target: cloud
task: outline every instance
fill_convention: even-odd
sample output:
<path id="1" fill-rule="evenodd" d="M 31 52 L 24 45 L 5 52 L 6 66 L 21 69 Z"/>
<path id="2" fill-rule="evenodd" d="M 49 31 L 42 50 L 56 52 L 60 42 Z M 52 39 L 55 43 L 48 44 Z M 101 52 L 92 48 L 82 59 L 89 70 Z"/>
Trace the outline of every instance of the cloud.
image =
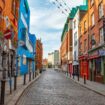
<path id="1" fill-rule="evenodd" d="M 41 38 L 43 43 L 44 55 L 43 53 L 44 57 L 44 58 L 48 56 L 47 55 L 48 53 L 60 48 L 60 44 L 61 36 L 65 21 L 66 21 L 67 16 L 61 13 L 63 12 L 57 8 L 57 6 L 52 4 L 52 1 L 56 1 L 54 0 L 28 0 L 30 7 L 31 12 L 30 23 L 30 29 L 31 33 L 37 34 L 36 35 L 37 38 Z M 63 4 L 64 8 L 64 10 L 68 5 L 71 8 L 77 5 L 78 3 L 78 5 L 82 4 L 83 0 L 79 0 L 79 3 L 78 0 L 58 0 L 59 2 Z M 67 5 L 65 8 L 65 6 L 64 2 L 62 1 L 65 1 Z"/>

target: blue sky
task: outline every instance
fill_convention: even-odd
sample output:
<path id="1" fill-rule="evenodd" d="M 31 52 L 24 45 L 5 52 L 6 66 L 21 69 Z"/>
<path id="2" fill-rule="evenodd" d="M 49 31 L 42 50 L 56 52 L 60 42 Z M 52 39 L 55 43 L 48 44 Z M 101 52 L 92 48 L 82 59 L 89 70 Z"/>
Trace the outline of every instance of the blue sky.
<path id="1" fill-rule="evenodd" d="M 49 52 L 53 52 L 55 50 L 59 50 L 60 46 L 60 44 L 61 36 L 65 21 L 67 16 L 63 14 L 62 13 L 62 12 L 51 2 L 56 0 L 28 0 L 30 8 L 31 13 L 31 17 L 30 20 L 31 18 L 30 29 L 31 33 L 36 35 L 36 37 L 40 39 L 41 38 L 43 44 L 43 48 L 44 52 L 43 53 L 43 57 L 45 58 L 47 57 Z M 65 1 L 68 5 L 71 8 L 77 5 L 83 4 L 83 0 L 58 0 L 59 2 L 63 3 L 63 1 Z"/>

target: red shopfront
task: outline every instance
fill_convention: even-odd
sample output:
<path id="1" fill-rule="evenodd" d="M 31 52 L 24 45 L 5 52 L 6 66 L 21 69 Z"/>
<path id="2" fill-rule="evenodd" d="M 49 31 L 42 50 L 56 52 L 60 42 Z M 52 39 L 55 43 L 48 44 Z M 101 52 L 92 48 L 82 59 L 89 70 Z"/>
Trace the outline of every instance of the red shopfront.
<path id="1" fill-rule="evenodd" d="M 84 56 L 80 56 L 79 59 L 79 64 L 80 76 L 83 78 L 85 75 L 87 80 L 88 78 L 89 80 L 89 66 L 88 55 L 82 55 Z"/>

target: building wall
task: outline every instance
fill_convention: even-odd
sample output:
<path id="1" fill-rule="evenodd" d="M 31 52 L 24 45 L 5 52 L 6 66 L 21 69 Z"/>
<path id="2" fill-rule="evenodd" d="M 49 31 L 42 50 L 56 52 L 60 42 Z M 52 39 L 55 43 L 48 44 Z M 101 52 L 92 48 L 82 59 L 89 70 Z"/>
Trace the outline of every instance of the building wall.
<path id="1" fill-rule="evenodd" d="M 89 27 L 88 20 L 88 10 L 86 13 L 80 21 L 79 28 L 79 64 L 80 76 L 83 77 L 84 77 L 85 74 L 87 79 L 89 78 L 89 69 L 88 56 L 89 44 L 88 46 L 89 42 L 88 44 L 89 40 L 89 36 L 88 38 L 89 33 L 88 28 L 89 28 L 88 25 Z"/>
<path id="2" fill-rule="evenodd" d="M 59 61 L 60 63 L 59 58 L 59 50 L 55 50 L 54 53 L 54 66 L 58 66 L 60 64 Z"/>
<path id="3" fill-rule="evenodd" d="M 105 48 L 104 47 L 103 45 L 105 42 L 104 40 L 100 40 L 101 36 L 100 38 L 100 28 L 104 27 L 103 26 L 103 18 L 100 19 L 99 17 L 99 13 L 98 8 L 99 10 L 99 5 L 102 1 L 103 9 L 103 17 L 105 17 L 105 0 L 94 0 L 94 1 L 93 5 L 90 5 L 91 1 L 89 0 L 88 3 L 89 9 L 89 13 L 88 11 L 89 15 L 89 58 L 90 58 L 89 62 L 90 76 L 91 74 L 90 78 L 91 80 L 100 82 L 104 83 L 103 82 L 105 83 L 105 62 L 104 64 L 105 60 L 104 57 L 105 55 L 100 54 L 99 52 L 104 52 L 105 50 L 101 50 Z M 92 13 L 94 13 L 94 17 L 95 23 L 92 27 L 92 24 L 91 17 Z M 94 39 L 95 43 L 93 47 L 92 46 L 92 42 L 91 38 L 93 34 L 94 35 Z M 103 38 L 101 39 L 104 39 L 104 34 L 103 32 Z M 99 67 L 101 68 L 99 69 L 98 67 Z M 98 64 L 99 66 L 97 67 Z M 98 72 L 97 70 L 98 69 Z"/>
<path id="4" fill-rule="evenodd" d="M 14 32 L 15 36 L 14 34 L 15 38 L 14 36 L 15 40 L 17 40 L 18 32 L 17 34 L 18 23 L 19 9 L 19 1 L 15 0 L 6 0 L 3 2 L 4 1 L 0 1 L 1 3 L 0 2 L 2 13 L 1 12 L 2 18 L 2 23 L 1 21 L 2 25 L 2 28 L 0 25 L 0 28 L 3 32 L 7 29 L 14 30 Z M 12 4 L 15 3 L 15 5 Z"/>
<path id="5" fill-rule="evenodd" d="M 77 61 L 78 63 L 78 41 L 79 37 L 78 33 L 78 29 L 80 18 L 80 11 L 78 10 L 73 20 L 73 61 Z M 74 27 L 74 23 L 75 21 L 75 25 Z"/>
<path id="6" fill-rule="evenodd" d="M 50 53 L 48 55 L 48 63 L 50 66 L 54 66 L 54 52 Z"/>
<path id="7" fill-rule="evenodd" d="M 36 43 L 36 55 L 37 59 L 36 62 L 36 66 L 37 70 L 38 70 L 42 69 L 42 65 L 43 53 L 43 48 L 41 40 L 37 40 Z"/>
<path id="8" fill-rule="evenodd" d="M 30 19 L 30 11 L 27 0 L 21 0 L 20 4 L 19 13 L 18 29 L 18 47 L 17 51 L 19 59 L 18 66 L 19 66 L 20 74 L 23 75 L 29 72 L 30 68 L 29 69 L 30 62 L 29 62 L 32 57 L 32 53 L 29 52 L 32 52 L 28 50 L 30 50 L 29 47 L 32 48 L 32 46 L 29 40 L 29 33 Z M 20 44 L 21 40 L 23 43 L 23 45 Z M 28 46 L 27 44 L 28 42 Z"/>

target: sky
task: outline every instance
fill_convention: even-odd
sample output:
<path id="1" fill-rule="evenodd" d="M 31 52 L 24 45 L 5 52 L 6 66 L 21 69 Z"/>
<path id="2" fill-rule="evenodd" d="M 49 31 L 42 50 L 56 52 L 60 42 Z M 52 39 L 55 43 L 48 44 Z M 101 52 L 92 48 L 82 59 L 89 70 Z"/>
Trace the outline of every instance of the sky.
<path id="1" fill-rule="evenodd" d="M 28 1 L 30 8 L 31 13 L 30 20 L 30 31 L 31 33 L 36 35 L 37 39 L 41 39 L 41 40 L 43 44 L 43 58 L 47 58 L 48 57 L 48 53 L 50 53 L 54 51 L 55 50 L 59 50 L 60 48 L 61 41 L 61 37 L 64 25 L 66 21 L 67 17 L 67 13 L 65 14 L 62 13 L 61 9 L 57 8 L 58 3 L 57 2 L 55 6 L 52 2 L 57 0 L 28 0 Z M 83 0 L 58 0 L 59 3 L 64 4 L 64 2 L 68 5 L 66 6 L 64 5 L 63 7 L 67 9 L 69 13 L 69 11 L 68 6 L 71 10 L 71 8 L 77 6 L 75 5 L 79 5 L 83 4 Z"/>

